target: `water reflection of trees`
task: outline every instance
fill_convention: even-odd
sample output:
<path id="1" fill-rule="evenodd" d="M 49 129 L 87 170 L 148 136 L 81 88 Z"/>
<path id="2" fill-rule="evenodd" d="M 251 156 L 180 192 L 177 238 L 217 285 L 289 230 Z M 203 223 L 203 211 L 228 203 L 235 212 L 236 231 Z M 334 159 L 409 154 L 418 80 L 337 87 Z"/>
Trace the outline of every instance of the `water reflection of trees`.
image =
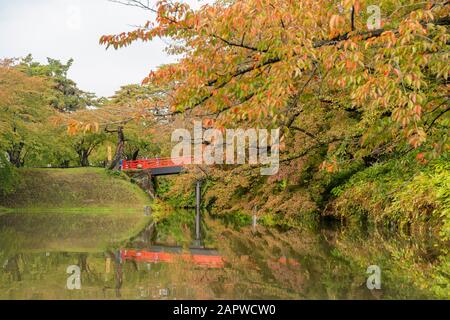
<path id="1" fill-rule="evenodd" d="M 261 229 L 256 236 L 248 229 L 235 230 L 213 226 L 209 232 L 215 235 L 219 251 L 226 259 L 225 267 L 221 269 L 209 269 L 198 267 L 181 260 L 170 264 L 138 262 L 130 260 L 122 261 L 119 250 L 111 250 L 104 253 L 31 252 L 22 253 L 12 250 L 1 252 L 2 266 L 0 273 L 0 298 L 85 299 L 258 299 L 264 298 L 287 299 L 321 298 L 338 299 L 420 298 L 441 297 L 445 292 L 445 281 L 439 274 L 445 274 L 445 252 L 435 251 L 432 239 L 414 239 L 406 237 L 393 237 L 387 232 L 375 229 L 362 230 L 357 228 L 337 228 L 292 230 L 285 232 Z M 382 269 L 382 291 L 371 291 L 366 288 L 367 266 L 377 263 Z M 65 271 L 69 265 L 78 265 L 81 271 L 82 289 L 70 291 L 65 286 L 68 275 Z M 436 291 L 439 284 L 441 291 Z"/>

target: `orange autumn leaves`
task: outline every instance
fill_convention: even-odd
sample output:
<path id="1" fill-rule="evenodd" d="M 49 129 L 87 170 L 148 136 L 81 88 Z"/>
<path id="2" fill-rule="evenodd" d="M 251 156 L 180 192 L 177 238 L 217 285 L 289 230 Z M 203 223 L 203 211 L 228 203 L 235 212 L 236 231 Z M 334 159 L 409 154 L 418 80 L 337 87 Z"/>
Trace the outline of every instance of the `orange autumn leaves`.
<path id="1" fill-rule="evenodd" d="M 403 1 L 381 0 L 377 4 L 381 9 L 383 30 L 373 34 L 367 32 L 368 7 L 372 2 L 361 0 L 347 0 L 335 2 L 323 0 L 287 1 L 277 0 L 243 0 L 231 3 L 207 5 L 196 11 L 184 6 L 163 1 L 156 4 L 157 20 L 129 33 L 102 37 L 101 43 L 120 47 L 138 40 L 148 41 L 156 37 L 168 37 L 175 41 L 168 46 L 168 52 L 182 55 L 178 62 L 152 71 L 143 83 L 173 83 L 174 87 L 167 102 L 171 110 L 207 119 L 214 119 L 213 127 L 240 126 L 280 127 L 289 130 L 291 125 L 301 126 L 306 108 L 318 108 L 325 101 L 335 101 L 333 107 L 339 110 L 352 110 L 359 114 L 358 123 L 337 129 L 331 128 L 316 132 L 317 141 L 327 141 L 330 135 L 354 137 L 361 130 L 386 133 L 382 140 L 375 135 L 365 135 L 378 141 L 371 143 L 359 142 L 361 146 L 378 148 L 380 143 L 389 144 L 400 134 L 415 149 L 428 142 L 441 144 L 446 142 L 434 140 L 433 132 L 427 128 L 443 107 L 437 108 L 442 102 L 449 71 L 448 62 L 448 33 L 445 26 L 432 23 L 447 18 L 450 6 L 443 1 L 426 1 L 406 6 Z M 316 128 L 303 128 L 310 131 Z"/>
<path id="2" fill-rule="evenodd" d="M 70 135 L 75 135 L 81 132 L 86 133 L 95 133 L 99 132 L 99 123 L 97 122 L 87 123 L 73 119 L 72 119 L 68 121 L 67 128 L 67 133 Z"/>

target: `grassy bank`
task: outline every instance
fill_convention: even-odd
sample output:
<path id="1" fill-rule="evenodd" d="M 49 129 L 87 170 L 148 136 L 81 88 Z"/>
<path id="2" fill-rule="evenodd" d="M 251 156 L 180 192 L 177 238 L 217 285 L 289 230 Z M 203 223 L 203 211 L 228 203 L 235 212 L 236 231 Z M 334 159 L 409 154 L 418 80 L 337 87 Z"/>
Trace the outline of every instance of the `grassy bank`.
<path id="1" fill-rule="evenodd" d="M 127 176 L 96 168 L 78 168 L 74 169 L 18 169 L 19 181 L 13 193 L 0 197 L 0 241 L 3 251 L 11 253 L 26 251 L 43 251 L 96 252 L 104 250 L 114 244 L 125 240 L 135 235 L 146 226 L 150 219 L 143 214 L 143 207 L 151 202 L 148 196 L 136 185 L 130 182 Z"/>
<path id="2" fill-rule="evenodd" d="M 136 185 L 132 184 L 126 176 L 109 172 L 103 169 L 95 168 L 77 168 L 75 169 L 22 169 L 18 170 L 19 182 L 13 192 L 5 196 L 0 196 L 0 211 L 60 211 L 84 212 L 94 210 L 98 212 L 107 212 L 111 210 L 124 209 L 130 210 L 141 209 L 150 202 L 148 196 Z"/>

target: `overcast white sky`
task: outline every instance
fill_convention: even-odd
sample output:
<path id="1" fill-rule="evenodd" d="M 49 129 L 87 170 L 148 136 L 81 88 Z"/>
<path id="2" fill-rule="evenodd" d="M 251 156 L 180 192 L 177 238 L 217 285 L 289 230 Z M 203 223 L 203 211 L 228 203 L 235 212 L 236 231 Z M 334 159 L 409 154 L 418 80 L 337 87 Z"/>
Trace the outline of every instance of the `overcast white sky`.
<path id="1" fill-rule="evenodd" d="M 24 57 L 30 52 L 38 62 L 46 62 L 47 57 L 59 59 L 64 62 L 70 58 L 75 60 L 69 74 L 70 78 L 77 82 L 81 89 L 95 93 L 99 96 L 110 96 L 122 85 L 141 82 L 148 74 L 151 69 L 155 69 L 159 65 L 175 61 L 175 57 L 169 56 L 164 52 L 165 43 L 158 39 L 149 43 L 136 42 L 132 46 L 118 50 L 110 49 L 106 51 L 104 46 L 99 46 L 99 39 L 102 35 L 119 33 L 133 29 L 132 25 L 144 24 L 146 20 L 154 18 L 150 13 L 141 9 L 121 5 L 102 0 L 0 0 L 0 58 L 11 57 Z M 198 7 L 208 1 L 186 0 L 193 7 Z M 149 0 L 151 4 L 158 0 Z"/>

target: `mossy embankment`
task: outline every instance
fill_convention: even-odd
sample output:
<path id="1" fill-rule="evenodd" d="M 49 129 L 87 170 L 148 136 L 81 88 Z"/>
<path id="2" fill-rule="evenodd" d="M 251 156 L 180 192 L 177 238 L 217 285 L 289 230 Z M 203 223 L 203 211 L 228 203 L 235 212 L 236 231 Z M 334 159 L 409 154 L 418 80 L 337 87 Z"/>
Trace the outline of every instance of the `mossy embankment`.
<path id="1" fill-rule="evenodd" d="M 0 211 L 33 210 L 49 210 L 88 211 L 95 210 L 96 212 L 122 209 L 141 209 L 150 203 L 150 199 L 143 190 L 131 182 L 127 176 L 98 168 L 73 168 L 68 169 L 18 169 L 19 181 L 13 192 L 5 196 L 0 196 Z"/>

